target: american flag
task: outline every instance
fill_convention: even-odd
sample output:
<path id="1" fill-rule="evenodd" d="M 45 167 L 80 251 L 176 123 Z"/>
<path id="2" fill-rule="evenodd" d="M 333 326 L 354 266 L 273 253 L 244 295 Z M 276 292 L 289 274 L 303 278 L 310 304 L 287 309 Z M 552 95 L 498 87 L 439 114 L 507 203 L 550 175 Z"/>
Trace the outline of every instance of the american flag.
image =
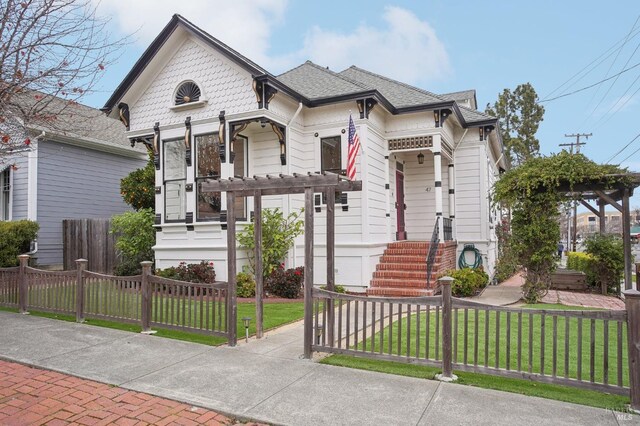
<path id="1" fill-rule="evenodd" d="M 356 174 L 356 159 L 358 152 L 360 148 L 360 142 L 358 134 L 356 133 L 356 129 L 350 114 L 349 123 L 348 146 L 347 171 L 347 177 L 351 180 L 355 180 Z"/>

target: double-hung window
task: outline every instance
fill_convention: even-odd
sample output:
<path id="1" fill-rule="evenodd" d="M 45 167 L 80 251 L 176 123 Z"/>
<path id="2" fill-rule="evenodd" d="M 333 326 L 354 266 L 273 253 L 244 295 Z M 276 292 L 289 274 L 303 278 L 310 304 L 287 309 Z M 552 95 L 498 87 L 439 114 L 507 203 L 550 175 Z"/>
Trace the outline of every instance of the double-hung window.
<path id="1" fill-rule="evenodd" d="M 341 136 L 333 136 L 331 137 L 321 138 L 321 172 L 329 172 L 337 174 L 346 174 L 342 167 L 342 151 Z M 322 204 L 326 204 L 326 194 L 322 192 Z M 336 196 L 336 203 L 340 203 L 340 197 Z"/>
<path id="2" fill-rule="evenodd" d="M 6 168 L 5 170 L 0 173 L 0 220 L 10 220 L 10 210 L 11 206 L 10 202 L 11 194 L 11 172 L 10 168 Z"/>
<path id="3" fill-rule="evenodd" d="M 165 221 L 170 222 L 181 221 L 185 221 L 186 201 L 186 166 L 185 157 L 186 149 L 183 138 L 164 141 L 163 150 L 164 191 L 165 197 Z"/>
<path id="4" fill-rule="evenodd" d="M 206 134 L 195 136 L 196 152 L 196 182 L 197 212 L 196 219 L 199 221 L 211 221 L 220 219 L 221 205 L 221 192 L 209 192 L 203 191 L 202 186 L 203 182 L 208 178 L 221 178 L 221 167 L 219 151 L 219 139 L 217 133 Z"/>
<path id="5" fill-rule="evenodd" d="M 342 155 L 341 136 L 325 137 L 321 139 L 321 172 L 326 172 L 324 171 L 340 174 L 342 173 Z"/>

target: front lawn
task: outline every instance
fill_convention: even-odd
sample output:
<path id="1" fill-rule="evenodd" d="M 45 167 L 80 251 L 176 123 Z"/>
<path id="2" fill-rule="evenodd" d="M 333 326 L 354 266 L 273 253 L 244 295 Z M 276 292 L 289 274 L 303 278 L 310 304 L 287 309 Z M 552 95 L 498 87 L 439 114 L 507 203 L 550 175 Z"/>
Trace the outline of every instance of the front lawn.
<path id="1" fill-rule="evenodd" d="M 578 358 L 581 359 L 581 380 L 590 381 L 591 352 L 593 348 L 593 381 L 603 383 L 606 370 L 608 383 L 616 383 L 619 372 L 623 380 L 623 385 L 628 386 L 627 336 L 626 323 L 621 324 L 620 330 L 616 321 L 607 321 L 608 346 L 604 344 L 605 321 L 595 320 L 592 327 L 591 319 L 582 319 L 581 345 L 578 338 L 579 318 L 545 316 L 544 322 L 541 314 L 528 314 L 525 309 L 522 314 L 522 343 L 520 355 L 521 370 L 578 379 Z M 454 309 L 452 321 L 453 362 L 490 367 L 516 370 L 518 365 L 518 314 L 503 312 L 475 310 Z M 401 325 L 397 320 L 389 327 L 387 319 L 383 330 L 358 343 L 357 350 L 420 358 L 425 358 L 428 349 L 429 359 L 442 359 L 442 341 L 441 330 L 436 354 L 436 315 L 433 308 L 430 314 L 411 315 L 410 320 L 403 318 Z M 586 310 L 581 308 L 558 305 L 530 305 L 532 309 L 547 309 Z M 568 368 L 565 372 L 565 336 L 568 330 Z M 620 373 L 618 369 L 618 331 L 621 337 L 621 354 Z M 556 362 L 554 373 L 554 329 L 556 337 Z M 418 340 L 416 322 L 420 320 L 421 332 Z M 424 332 L 428 327 L 429 331 L 428 343 Z M 510 323 L 510 333 L 507 338 L 507 323 Z M 591 348 L 591 335 L 593 329 L 594 343 Z M 495 337 L 499 321 L 499 335 Z M 412 330 L 407 334 L 408 322 Z M 465 314 L 467 327 L 465 331 Z M 488 336 L 488 344 L 484 341 Z M 402 343 L 398 345 L 399 337 Z"/>

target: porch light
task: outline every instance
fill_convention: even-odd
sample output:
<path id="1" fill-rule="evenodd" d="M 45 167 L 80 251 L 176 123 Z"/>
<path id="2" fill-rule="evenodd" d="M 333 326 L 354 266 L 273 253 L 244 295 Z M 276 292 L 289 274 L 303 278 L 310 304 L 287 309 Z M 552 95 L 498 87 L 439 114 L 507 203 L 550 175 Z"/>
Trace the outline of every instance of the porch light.
<path id="1" fill-rule="evenodd" d="M 417 157 L 418 161 L 418 164 L 422 165 L 423 163 L 424 165 L 424 159 L 425 157 L 423 153 L 421 152 L 420 152 Z"/>
<path id="2" fill-rule="evenodd" d="M 252 317 L 243 317 L 242 319 L 245 329 L 245 342 L 248 343 L 249 331 L 249 326 L 252 319 Z"/>

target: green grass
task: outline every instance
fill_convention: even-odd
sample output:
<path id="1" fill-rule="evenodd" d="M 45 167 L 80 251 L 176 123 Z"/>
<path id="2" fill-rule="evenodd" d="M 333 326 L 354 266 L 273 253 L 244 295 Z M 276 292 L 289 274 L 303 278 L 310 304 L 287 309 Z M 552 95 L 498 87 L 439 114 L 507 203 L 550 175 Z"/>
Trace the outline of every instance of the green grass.
<path id="1" fill-rule="evenodd" d="M 514 313 L 509 314 L 511 332 L 507 337 L 507 313 L 478 311 L 478 329 L 475 328 L 475 310 L 468 309 L 467 314 L 467 364 L 474 364 L 474 355 L 477 350 L 477 365 L 517 370 L 517 337 L 518 315 Z M 424 358 L 428 347 L 429 359 L 442 359 L 442 337 L 440 332 L 436 358 L 436 316 L 433 308 L 430 314 L 411 315 L 389 325 L 387 318 L 382 333 L 378 328 L 373 338 L 368 334 L 363 343 L 361 334 L 357 346 L 352 339 L 352 349 L 370 352 L 380 352 L 394 355 Z M 581 380 L 590 381 L 590 355 L 591 319 L 582 319 L 582 337 L 581 352 L 578 351 L 578 318 L 556 317 L 557 340 L 556 351 L 556 376 L 578 378 L 577 358 L 581 357 Z M 525 310 L 522 315 L 522 331 L 521 370 L 527 372 L 531 361 L 531 372 L 551 376 L 553 371 L 553 340 L 554 318 L 547 314 L 544 321 L 544 333 L 542 329 L 542 316 L 538 314 L 529 315 Z M 605 321 L 596 320 L 594 330 L 594 381 L 600 383 L 604 382 L 604 354 L 608 353 L 608 383 L 616 383 L 618 374 L 617 351 L 618 323 L 613 321 L 608 322 L 608 347 L 604 345 Z M 454 346 L 453 351 L 453 362 L 464 363 L 465 329 L 464 309 L 457 309 L 457 334 L 455 309 L 452 321 Z M 623 385 L 628 386 L 627 336 L 626 324 L 622 324 L 621 331 L 622 340 L 621 365 Z M 568 369 L 565 373 L 565 321 L 568 321 L 569 331 Z M 530 308 L 556 309 L 559 305 L 535 305 Z M 427 319 L 430 332 L 428 345 L 425 338 Z M 419 342 L 416 329 L 418 319 L 421 327 Z M 488 321 L 488 343 L 485 347 L 486 327 Z M 411 331 L 407 335 L 407 322 L 411 323 Z M 478 338 L 478 348 L 474 347 L 476 333 Z M 510 351 L 507 357 L 507 341 L 510 341 Z M 499 318 L 499 335 L 496 331 Z M 531 329 L 531 345 L 528 337 Z M 398 348 L 399 336 L 402 344 Z M 389 338 L 392 344 L 389 349 Z M 560 306 L 562 310 L 568 307 Z"/>
<path id="2" fill-rule="evenodd" d="M 263 316 L 264 320 L 263 327 L 265 331 L 279 327 L 283 325 L 297 321 L 303 318 L 304 310 L 304 302 L 291 302 L 289 303 L 267 303 L 263 305 Z M 167 329 L 159 327 L 152 327 L 156 336 L 215 346 L 226 343 L 227 339 L 223 337 L 200 334 L 187 331 Z M 239 303 L 237 325 L 238 339 L 244 338 L 244 332 L 243 317 L 252 317 L 249 329 L 250 335 L 255 335 L 256 322 L 255 317 L 255 303 Z M 139 333 L 143 330 L 140 325 L 106 320 L 86 318 L 85 324 Z M 44 312 L 30 309 L 30 315 L 61 320 L 75 322 L 75 315 L 70 315 Z M 0 307 L 0 310 L 11 312 L 19 312 L 16 308 Z M 188 305 L 186 305 L 188 313 Z"/>
<path id="3" fill-rule="evenodd" d="M 459 377 L 456 383 L 484 388 L 497 390 L 573 403 L 624 412 L 629 402 L 629 397 L 604 393 L 559 385 L 532 382 L 527 380 L 516 379 L 459 371 L 453 371 Z M 325 364 L 398 375 L 427 379 L 433 379 L 440 369 L 433 367 L 355 357 L 343 355 L 333 355 L 322 360 L 321 363 Z"/>

